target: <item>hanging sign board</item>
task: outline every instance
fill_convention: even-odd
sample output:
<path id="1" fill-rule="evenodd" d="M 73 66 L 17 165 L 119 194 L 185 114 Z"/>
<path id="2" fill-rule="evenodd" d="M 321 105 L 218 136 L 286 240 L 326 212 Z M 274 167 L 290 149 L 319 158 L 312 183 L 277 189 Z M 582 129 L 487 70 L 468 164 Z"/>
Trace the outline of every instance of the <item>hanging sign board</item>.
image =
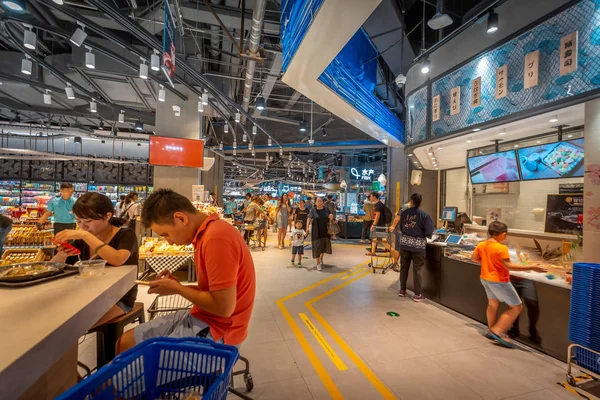
<path id="1" fill-rule="evenodd" d="M 175 30 L 176 32 L 175 22 L 169 4 L 168 0 L 164 0 L 164 18 L 163 41 L 163 61 L 162 70 L 172 87 L 173 85 L 174 87 L 172 79 L 175 74 L 176 51 L 175 42 Z"/>
<path id="2" fill-rule="evenodd" d="M 476 79 L 472 80 L 471 85 L 471 107 L 474 108 L 481 106 L 482 103 L 481 98 L 481 77 L 477 77 Z"/>
<path id="3" fill-rule="evenodd" d="M 525 56 L 524 71 L 524 88 L 527 89 L 538 85 L 538 81 L 539 61 L 540 52 L 538 50 L 529 53 Z"/>
<path id="4" fill-rule="evenodd" d="M 500 99 L 506 97 L 508 72 L 507 64 L 506 64 L 496 69 L 496 89 L 495 98 Z"/>
<path id="5" fill-rule="evenodd" d="M 460 86 L 457 86 L 451 90 L 451 103 L 450 101 L 451 107 L 451 115 L 455 115 L 459 113 L 460 113 Z"/>
<path id="6" fill-rule="evenodd" d="M 438 94 L 432 98 L 432 121 L 436 121 L 440 120 L 440 95 Z"/>
<path id="7" fill-rule="evenodd" d="M 578 56 L 578 31 L 572 33 L 561 38 L 560 47 L 560 76 L 562 76 L 573 72 L 577 70 Z"/>

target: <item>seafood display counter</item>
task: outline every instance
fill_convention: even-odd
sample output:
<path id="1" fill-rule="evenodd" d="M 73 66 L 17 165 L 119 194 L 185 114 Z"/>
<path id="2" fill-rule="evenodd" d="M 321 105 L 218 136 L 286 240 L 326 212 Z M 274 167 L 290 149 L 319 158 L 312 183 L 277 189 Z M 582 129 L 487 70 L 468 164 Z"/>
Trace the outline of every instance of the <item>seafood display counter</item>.
<path id="1" fill-rule="evenodd" d="M 518 271 L 511 271 L 511 281 L 522 299 L 524 308 L 512 333 L 520 341 L 558 359 L 566 361 L 567 347 L 571 343 L 568 338 L 572 258 L 579 250 L 576 243 L 578 236 L 539 233 L 525 231 L 513 232 L 509 232 L 509 239 L 507 243 L 512 261 L 516 263 L 526 263 L 530 261 L 542 261 L 549 272 L 545 273 Z M 443 242 L 427 243 L 426 264 L 422 271 L 422 280 L 423 294 L 429 299 L 486 325 L 486 313 L 487 299 L 485 291 L 480 282 L 480 265 L 471 261 L 471 256 L 477 242 L 485 239 L 484 230 L 478 229 L 467 230 L 468 234 L 461 245 L 447 245 Z M 413 290 L 412 273 L 409 274 L 408 289 Z"/>

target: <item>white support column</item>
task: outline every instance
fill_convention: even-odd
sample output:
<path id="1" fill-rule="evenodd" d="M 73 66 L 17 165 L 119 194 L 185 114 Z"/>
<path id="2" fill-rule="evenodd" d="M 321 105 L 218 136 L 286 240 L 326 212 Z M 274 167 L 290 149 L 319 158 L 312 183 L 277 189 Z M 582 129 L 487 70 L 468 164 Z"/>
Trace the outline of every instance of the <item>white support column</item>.
<path id="1" fill-rule="evenodd" d="M 584 198 L 584 227 L 583 231 L 584 241 L 584 261 L 589 262 L 600 263 L 600 100 L 596 100 L 585 103 L 585 146 L 584 151 L 585 155 Z"/>

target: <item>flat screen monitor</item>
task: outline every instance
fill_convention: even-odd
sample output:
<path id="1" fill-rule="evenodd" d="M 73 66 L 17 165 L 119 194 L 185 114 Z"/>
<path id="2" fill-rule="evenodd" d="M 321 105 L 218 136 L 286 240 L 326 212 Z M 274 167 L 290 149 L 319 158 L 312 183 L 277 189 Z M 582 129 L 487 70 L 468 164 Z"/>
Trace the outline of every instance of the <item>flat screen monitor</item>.
<path id="1" fill-rule="evenodd" d="M 171 166 L 203 168 L 204 150 L 204 142 L 200 140 L 186 139 L 168 137 L 150 136 L 149 161 L 151 165 Z"/>
<path id="2" fill-rule="evenodd" d="M 472 184 L 481 184 L 519 181 L 520 177 L 515 150 L 511 150 L 468 158 L 467 161 Z"/>
<path id="3" fill-rule="evenodd" d="M 518 150 L 518 157 L 522 178 L 524 180 L 556 179 L 559 178 L 584 177 L 584 138 L 567 141 L 555 142 L 522 148 Z"/>
<path id="4" fill-rule="evenodd" d="M 447 236 L 446 242 L 447 244 L 451 244 L 458 245 L 462 240 L 462 235 L 456 234 L 451 234 Z"/>
<path id="5" fill-rule="evenodd" d="M 442 210 L 441 220 L 445 221 L 449 221 L 454 222 L 456 219 L 458 212 L 458 208 L 456 207 L 444 207 Z"/>

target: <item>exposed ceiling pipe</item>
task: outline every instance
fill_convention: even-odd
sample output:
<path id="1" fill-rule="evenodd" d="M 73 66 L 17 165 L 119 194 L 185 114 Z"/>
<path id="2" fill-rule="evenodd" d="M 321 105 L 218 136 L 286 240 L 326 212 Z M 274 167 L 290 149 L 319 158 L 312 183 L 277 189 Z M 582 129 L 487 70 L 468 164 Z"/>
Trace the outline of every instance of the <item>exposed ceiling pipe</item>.
<path id="1" fill-rule="evenodd" d="M 242 106 L 243 110 L 247 112 L 250 101 L 255 70 L 256 66 L 256 62 L 254 58 L 258 57 L 258 53 L 259 47 L 267 0 L 256 0 L 253 11 L 251 27 L 248 48 L 249 56 L 253 58 L 247 60 Z M 241 122 L 245 124 L 246 117 L 242 116 Z"/>

